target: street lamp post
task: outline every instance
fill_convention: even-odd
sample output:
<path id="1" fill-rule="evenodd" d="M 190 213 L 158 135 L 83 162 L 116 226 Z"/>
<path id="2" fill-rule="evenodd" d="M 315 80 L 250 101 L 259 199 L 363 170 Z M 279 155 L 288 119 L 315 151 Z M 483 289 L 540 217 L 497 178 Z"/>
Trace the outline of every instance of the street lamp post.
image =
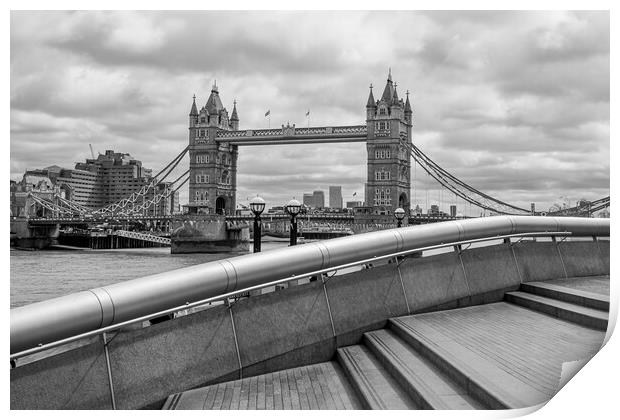
<path id="1" fill-rule="evenodd" d="M 265 205 L 265 201 L 261 197 L 255 196 L 250 202 L 249 206 L 254 215 L 253 246 L 253 252 L 255 253 L 261 251 L 261 230 L 260 215 L 264 211 Z"/>
<path id="2" fill-rule="evenodd" d="M 399 207 L 394 212 L 394 216 L 396 217 L 397 221 L 397 227 L 399 227 L 399 229 L 402 225 L 402 220 L 404 219 L 405 215 L 405 211 L 404 209 Z"/>
<path id="3" fill-rule="evenodd" d="M 300 213 L 301 207 L 301 203 L 293 198 L 286 206 L 287 213 L 291 216 L 290 235 L 290 246 L 293 246 L 297 244 L 297 225 L 296 216 Z"/>

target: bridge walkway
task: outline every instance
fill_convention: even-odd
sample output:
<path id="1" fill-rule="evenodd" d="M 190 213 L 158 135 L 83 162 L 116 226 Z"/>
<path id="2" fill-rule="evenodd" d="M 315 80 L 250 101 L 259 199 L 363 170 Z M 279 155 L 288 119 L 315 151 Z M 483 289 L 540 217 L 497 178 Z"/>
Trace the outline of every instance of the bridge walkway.
<path id="1" fill-rule="evenodd" d="M 335 360 L 205 387 L 169 396 L 163 409 L 301 409 L 492 409 L 528 407 L 547 401 L 560 389 L 563 363 L 588 359 L 600 349 L 605 335 L 609 303 L 609 276 L 554 280 L 521 284 L 521 291 L 506 293 L 504 301 L 482 305 L 414 315 L 390 319 L 386 328 L 365 333 L 361 343 L 351 346 L 339 348 Z"/>

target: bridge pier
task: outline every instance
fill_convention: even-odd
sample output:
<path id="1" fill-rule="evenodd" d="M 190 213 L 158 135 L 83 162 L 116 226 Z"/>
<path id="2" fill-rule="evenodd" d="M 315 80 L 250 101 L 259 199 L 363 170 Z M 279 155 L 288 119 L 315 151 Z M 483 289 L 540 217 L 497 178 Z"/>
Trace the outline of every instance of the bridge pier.
<path id="1" fill-rule="evenodd" d="M 220 215 L 187 215 L 172 222 L 170 235 L 171 239 L 171 253 L 207 253 L 230 252 L 248 252 L 250 243 L 249 230 L 249 224 L 244 222 L 236 225 L 230 222 L 227 222 L 225 217 Z"/>
<path id="2" fill-rule="evenodd" d="M 59 235 L 60 226 L 58 224 L 54 224 L 43 226 L 30 226 L 27 219 L 15 219 L 10 221 L 11 241 L 11 246 L 22 248 L 44 249 L 56 243 Z"/>

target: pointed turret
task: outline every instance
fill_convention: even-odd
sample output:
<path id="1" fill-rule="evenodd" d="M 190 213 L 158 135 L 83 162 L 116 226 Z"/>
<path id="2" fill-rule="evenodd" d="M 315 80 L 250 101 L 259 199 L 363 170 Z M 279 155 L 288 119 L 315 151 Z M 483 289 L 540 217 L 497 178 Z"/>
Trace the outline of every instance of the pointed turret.
<path id="1" fill-rule="evenodd" d="M 392 102 L 392 106 L 393 105 L 399 106 L 400 104 L 399 99 L 397 93 L 397 88 L 396 90 L 397 85 L 395 83 L 394 86 Z"/>
<path id="2" fill-rule="evenodd" d="M 196 105 L 196 100 L 195 102 L 196 97 L 197 96 L 193 95 L 193 101 L 191 109 L 189 115 L 192 116 L 198 116 L 198 113 Z"/>
<path id="3" fill-rule="evenodd" d="M 229 121 L 229 125 L 232 130 L 238 130 L 239 128 L 239 120 L 236 107 L 236 100 L 234 100 L 233 103 L 233 109 L 232 114 Z"/>
<path id="4" fill-rule="evenodd" d="M 218 88 L 216 82 L 214 82 L 211 92 L 210 96 L 205 106 L 209 115 L 217 115 L 224 109 L 223 105 L 219 96 Z"/>
<path id="5" fill-rule="evenodd" d="M 388 76 L 386 85 L 382 95 L 381 100 L 386 102 L 388 105 L 392 103 L 393 94 L 394 90 L 393 82 L 392 81 L 391 68 L 390 68 Z"/>
<path id="6" fill-rule="evenodd" d="M 231 121 L 239 121 L 239 120 L 236 107 L 236 100 L 232 103 L 234 104 L 232 114 L 230 120 Z"/>
<path id="7" fill-rule="evenodd" d="M 409 98 L 409 91 L 407 91 L 406 94 L 405 111 L 407 113 L 412 113 L 412 110 Z"/>
<path id="8" fill-rule="evenodd" d="M 367 108 L 376 108 L 376 102 L 374 98 L 373 91 L 373 87 L 371 83 L 370 88 L 370 90 L 368 99 L 367 104 Z"/>

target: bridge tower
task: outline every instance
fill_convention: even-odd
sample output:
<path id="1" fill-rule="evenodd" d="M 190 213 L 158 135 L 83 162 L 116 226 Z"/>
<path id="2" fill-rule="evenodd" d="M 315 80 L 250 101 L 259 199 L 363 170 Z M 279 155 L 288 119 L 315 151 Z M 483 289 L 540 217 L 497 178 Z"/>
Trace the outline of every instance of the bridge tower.
<path id="1" fill-rule="evenodd" d="M 412 110 L 407 91 L 406 102 L 398 97 L 396 86 L 392 78 L 390 69 L 383 93 L 379 100 L 375 101 L 371 85 L 366 107 L 367 113 L 367 182 L 365 188 L 366 207 L 371 207 L 374 215 L 393 215 L 395 208 L 402 207 L 409 215 L 411 178 L 410 172 L 411 158 L 406 148 L 401 145 L 401 140 L 411 144 L 412 140 Z"/>
<path id="2" fill-rule="evenodd" d="M 217 84 L 214 83 L 209 97 L 205 105 L 198 112 L 195 95 L 189 115 L 189 145 L 190 167 L 189 192 L 189 212 L 193 214 L 218 214 L 233 215 L 236 207 L 236 179 L 238 152 L 238 146 L 216 140 L 217 132 L 223 130 L 239 130 L 239 121 L 235 100 L 231 116 L 221 102 Z"/>

